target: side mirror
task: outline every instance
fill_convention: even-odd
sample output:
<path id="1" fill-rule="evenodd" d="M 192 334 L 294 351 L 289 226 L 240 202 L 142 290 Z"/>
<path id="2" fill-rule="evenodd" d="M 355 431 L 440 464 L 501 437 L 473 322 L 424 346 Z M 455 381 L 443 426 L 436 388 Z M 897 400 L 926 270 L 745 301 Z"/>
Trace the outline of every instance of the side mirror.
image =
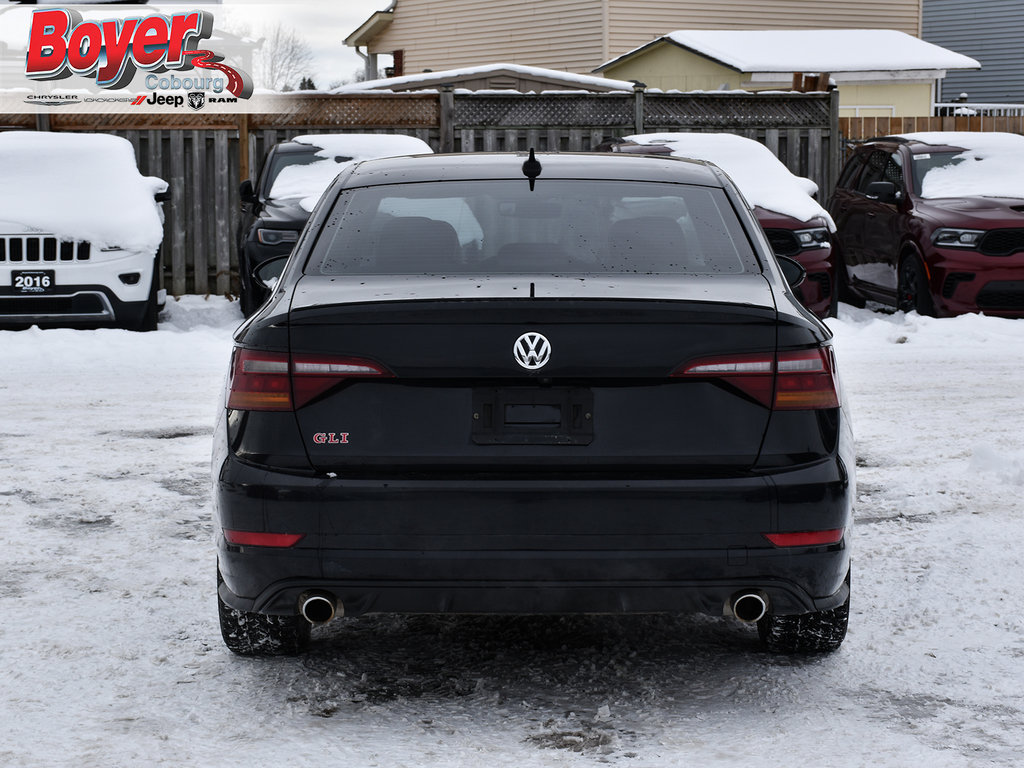
<path id="1" fill-rule="evenodd" d="M 268 290 L 273 290 L 283 271 L 289 257 L 289 255 L 278 255 L 264 261 L 259 264 L 253 269 L 252 274 L 254 280 Z"/>
<path id="2" fill-rule="evenodd" d="M 252 204 L 258 203 L 258 199 L 255 193 L 251 180 L 247 179 L 240 183 L 239 190 L 240 199 L 243 204 L 247 203 Z"/>
<path id="3" fill-rule="evenodd" d="M 896 185 L 890 181 L 876 181 L 869 184 L 866 191 L 867 197 L 883 203 L 893 204 L 898 202 L 901 198 L 901 193 L 896 189 Z"/>
<path id="4" fill-rule="evenodd" d="M 794 289 L 800 285 L 804 280 L 806 276 L 806 270 L 800 263 L 793 259 L 785 256 L 777 256 L 777 260 L 785 278 L 790 287 Z"/>

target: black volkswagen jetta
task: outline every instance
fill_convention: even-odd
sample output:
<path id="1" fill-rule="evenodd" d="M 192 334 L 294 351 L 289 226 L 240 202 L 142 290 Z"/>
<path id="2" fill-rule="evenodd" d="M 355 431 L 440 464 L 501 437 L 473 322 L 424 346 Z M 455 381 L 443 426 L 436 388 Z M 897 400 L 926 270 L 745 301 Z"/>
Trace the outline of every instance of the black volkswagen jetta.
<path id="1" fill-rule="evenodd" d="M 267 655 L 300 652 L 317 623 L 371 612 L 454 613 L 704 612 L 756 623 L 768 650 L 817 653 L 837 649 L 845 636 L 849 602 L 849 534 L 853 488 L 852 444 L 828 330 L 799 304 L 756 221 L 727 177 L 713 165 L 659 156 L 482 154 L 367 160 L 343 172 L 321 199 L 265 306 L 238 330 L 215 455 L 220 617 L 224 641 L 236 654 Z"/>

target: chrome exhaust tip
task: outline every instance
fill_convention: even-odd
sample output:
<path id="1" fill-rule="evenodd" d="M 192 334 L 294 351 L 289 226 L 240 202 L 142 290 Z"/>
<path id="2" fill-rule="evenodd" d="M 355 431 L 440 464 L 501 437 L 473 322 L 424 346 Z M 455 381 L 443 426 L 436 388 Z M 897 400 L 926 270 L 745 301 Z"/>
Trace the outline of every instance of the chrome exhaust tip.
<path id="1" fill-rule="evenodd" d="M 745 623 L 755 623 L 766 615 L 768 608 L 767 599 L 757 592 L 746 592 L 737 594 L 731 601 L 731 611 L 736 619 Z"/>
<path id="2" fill-rule="evenodd" d="M 333 595 L 325 592 L 315 592 L 304 594 L 300 599 L 300 612 L 303 617 L 312 624 L 317 625 L 325 624 L 332 620 L 338 612 L 339 607 Z"/>

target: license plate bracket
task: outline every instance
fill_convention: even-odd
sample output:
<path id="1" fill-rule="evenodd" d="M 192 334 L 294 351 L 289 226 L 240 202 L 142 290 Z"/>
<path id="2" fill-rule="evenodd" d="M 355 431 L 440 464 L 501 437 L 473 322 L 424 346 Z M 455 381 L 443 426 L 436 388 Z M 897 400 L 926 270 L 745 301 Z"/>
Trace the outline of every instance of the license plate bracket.
<path id="1" fill-rule="evenodd" d="M 472 441 L 480 445 L 588 445 L 593 441 L 594 433 L 593 392 L 585 387 L 511 388 L 475 388 L 473 394 Z"/>
<path id="2" fill-rule="evenodd" d="M 30 295 L 52 293 L 56 285 L 55 270 L 12 270 L 12 287 L 16 293 Z"/>

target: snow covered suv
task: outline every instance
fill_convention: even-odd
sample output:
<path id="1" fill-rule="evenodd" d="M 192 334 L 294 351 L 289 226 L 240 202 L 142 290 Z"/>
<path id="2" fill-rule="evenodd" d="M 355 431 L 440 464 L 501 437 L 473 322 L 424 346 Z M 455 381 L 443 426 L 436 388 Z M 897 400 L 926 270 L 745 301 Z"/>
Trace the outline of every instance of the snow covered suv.
<path id="1" fill-rule="evenodd" d="M 836 224 L 844 263 L 839 271 L 846 300 L 863 305 L 866 299 L 927 315 L 950 316 L 973 312 L 1009 317 L 1024 317 L 1024 136 L 1000 133 L 931 132 L 892 136 L 872 140 L 857 148 L 843 168 L 829 207 Z"/>
<path id="2" fill-rule="evenodd" d="M 139 174 L 132 145 L 121 137 L 99 134 L 72 134 L 12 131 L 0 133 L 0 326 L 88 326 L 113 325 L 134 330 L 155 330 L 163 294 L 158 285 L 158 251 L 163 235 L 162 213 L 156 198 L 167 190 L 164 180 Z"/>

